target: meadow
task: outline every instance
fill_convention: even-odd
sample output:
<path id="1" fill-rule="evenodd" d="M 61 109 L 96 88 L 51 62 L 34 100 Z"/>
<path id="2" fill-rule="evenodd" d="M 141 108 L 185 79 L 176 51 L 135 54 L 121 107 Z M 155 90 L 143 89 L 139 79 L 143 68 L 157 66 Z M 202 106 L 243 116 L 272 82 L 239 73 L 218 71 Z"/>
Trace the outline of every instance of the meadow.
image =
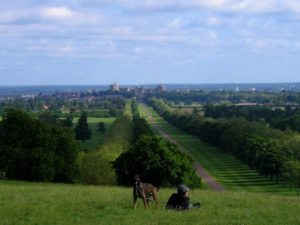
<path id="1" fill-rule="evenodd" d="M 286 195 L 297 195 L 297 190 L 293 188 L 290 192 L 290 186 L 283 184 L 277 184 L 269 179 L 262 176 L 255 171 L 250 169 L 247 165 L 243 164 L 240 160 L 212 145 L 203 142 L 197 137 L 188 134 L 182 131 L 168 123 L 153 110 L 152 108 L 145 105 L 140 105 L 140 111 L 142 116 L 149 120 L 147 115 L 150 114 L 154 119 L 156 125 L 165 132 L 167 133 L 197 161 L 217 180 L 228 190 L 260 192 L 268 192 Z M 162 135 L 154 129 L 157 135 L 160 136 Z"/>
<path id="2" fill-rule="evenodd" d="M 0 224 L 3 225 L 79 225 L 102 225 L 119 224 L 123 225 L 158 224 L 162 225 L 167 224 L 185 224 L 236 225 L 240 224 L 251 225 L 264 225 L 268 224 L 277 225 L 295 225 L 300 223 L 300 198 L 296 197 L 242 192 L 234 192 L 230 191 L 220 192 L 215 192 L 208 190 L 191 190 L 191 199 L 195 201 L 201 201 L 202 205 L 200 209 L 193 209 L 183 212 L 165 210 L 165 202 L 174 189 L 160 189 L 159 194 L 159 198 L 162 203 L 158 210 L 153 203 L 150 209 L 144 210 L 142 206 L 142 201 L 138 199 L 138 209 L 132 210 L 132 189 L 120 187 L 90 186 L 59 184 L 33 183 L 9 181 L 0 181 Z"/>
<path id="3" fill-rule="evenodd" d="M 91 129 L 92 135 L 92 136 L 90 140 L 87 140 L 83 143 L 82 141 L 78 141 L 79 145 L 80 144 L 82 150 L 87 151 L 89 151 L 97 149 L 103 142 L 105 137 L 105 133 L 110 129 L 112 125 L 115 120 L 116 119 L 112 117 L 108 118 L 90 117 L 88 117 L 88 121 L 89 129 Z M 97 131 L 97 124 L 100 122 L 104 122 L 105 124 L 106 132 L 104 133 Z M 75 127 L 79 118 L 79 117 L 75 117 L 73 120 L 74 125 Z"/>

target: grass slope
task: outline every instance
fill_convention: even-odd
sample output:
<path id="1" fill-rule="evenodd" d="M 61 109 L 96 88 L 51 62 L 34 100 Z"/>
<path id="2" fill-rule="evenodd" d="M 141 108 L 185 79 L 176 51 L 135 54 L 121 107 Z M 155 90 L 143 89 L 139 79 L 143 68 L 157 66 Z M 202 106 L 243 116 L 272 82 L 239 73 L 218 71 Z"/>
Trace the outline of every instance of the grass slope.
<path id="1" fill-rule="evenodd" d="M 250 168 L 229 154 L 209 144 L 204 143 L 198 138 L 188 134 L 182 131 L 168 123 L 151 108 L 145 105 L 140 105 L 139 108 L 141 115 L 147 119 L 147 113 L 152 114 L 158 126 L 167 133 L 189 152 L 194 158 L 196 160 L 202 165 L 219 181 L 229 190 L 249 191 L 256 192 L 270 192 L 291 195 L 296 195 L 296 190 L 291 192 L 288 186 L 279 185 L 260 175 L 256 171 L 248 169 Z"/>
<path id="2" fill-rule="evenodd" d="M 90 140 L 86 140 L 83 144 L 82 141 L 78 141 L 79 144 L 80 142 L 81 149 L 85 150 L 86 151 L 94 150 L 102 144 L 105 136 L 105 133 L 104 133 L 97 131 L 97 124 L 102 121 L 103 122 L 105 123 L 106 131 L 106 132 L 110 129 L 112 125 L 115 120 L 115 118 L 104 118 L 92 117 L 88 117 L 88 121 L 89 129 L 91 129 L 92 133 L 92 136 Z M 79 118 L 75 117 L 73 121 L 74 125 L 75 127 Z"/>
<path id="3" fill-rule="evenodd" d="M 138 210 L 131 209 L 132 203 L 132 188 L 92 186 L 15 182 L 11 181 L 0 181 L 0 225 L 74 225 L 101 225 L 120 224 L 125 225 L 158 224 L 162 225 L 167 224 L 205 224 L 218 225 L 227 224 L 263 225 L 270 224 L 275 225 L 296 224 L 300 224 L 300 199 L 296 197 L 284 196 L 277 196 L 266 194 L 260 194 L 228 191 L 220 193 L 207 190 L 191 190 L 191 198 L 202 202 L 202 207 L 185 212 L 168 211 L 164 209 L 165 204 L 161 204 L 161 209 L 156 209 L 153 203 L 150 210 L 144 211 L 141 200 L 138 200 Z M 159 197 L 161 201 L 166 201 L 173 190 L 167 189 L 161 189 L 159 192 Z"/>

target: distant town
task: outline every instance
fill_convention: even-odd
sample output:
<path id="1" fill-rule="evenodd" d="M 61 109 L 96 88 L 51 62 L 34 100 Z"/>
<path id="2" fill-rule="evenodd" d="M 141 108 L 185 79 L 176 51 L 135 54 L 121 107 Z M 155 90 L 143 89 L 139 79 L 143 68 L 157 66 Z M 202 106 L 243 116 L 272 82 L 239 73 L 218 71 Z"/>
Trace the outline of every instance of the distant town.
<path id="1" fill-rule="evenodd" d="M 126 93 L 135 96 L 141 96 L 150 93 L 177 92 L 183 92 L 187 93 L 193 91 L 218 91 L 249 92 L 272 92 L 276 93 L 283 92 L 300 92 L 300 82 L 295 83 L 248 83 L 208 84 L 155 84 L 133 85 L 122 85 L 115 83 L 108 85 L 84 85 L 80 86 L 70 85 L 44 86 L 0 86 L 0 100 L 1 100 L 15 96 L 26 98 L 32 98 L 35 96 L 63 95 L 60 97 L 73 98 L 78 98 L 82 92 L 88 93 L 99 92 L 99 91 L 109 93 Z"/>

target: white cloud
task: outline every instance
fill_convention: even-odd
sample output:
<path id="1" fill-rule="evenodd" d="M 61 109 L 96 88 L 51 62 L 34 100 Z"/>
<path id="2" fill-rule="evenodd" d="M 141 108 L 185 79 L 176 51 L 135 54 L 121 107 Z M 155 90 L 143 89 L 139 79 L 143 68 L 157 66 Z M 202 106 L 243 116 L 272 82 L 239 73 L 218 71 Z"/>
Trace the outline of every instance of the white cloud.
<path id="1" fill-rule="evenodd" d="M 298 0 L 287 0 L 285 1 L 284 2 L 284 3 L 286 7 L 287 8 L 292 11 L 296 12 L 296 13 L 298 12 L 299 14 L 300 10 L 300 1 Z"/>
<path id="2" fill-rule="evenodd" d="M 43 8 L 41 11 L 41 16 L 45 18 L 60 19 L 67 19 L 72 18 L 76 16 L 76 12 L 75 12 L 71 10 L 66 7 L 46 7 L 48 8 Z"/>
<path id="3" fill-rule="evenodd" d="M 181 25 L 182 21 L 181 19 L 177 18 L 178 19 L 174 19 L 169 23 L 168 27 L 173 28 L 179 27 Z"/>
<path id="4" fill-rule="evenodd" d="M 63 6 L 50 4 L 18 9 L 18 8 L 0 12 L 0 21 L 7 22 L 0 25 L 0 47 L 6 48 L 5 40 L 17 39 L 18 47 L 12 44 L 10 49 L 20 49 L 24 46 L 29 48 L 24 50 L 41 53 L 46 52 L 77 55 L 93 53 L 101 54 L 115 52 L 127 54 L 129 52 L 155 54 L 154 49 L 159 49 L 163 52 L 176 52 L 182 55 L 190 49 L 210 49 L 224 51 L 240 48 L 246 50 L 253 49 L 268 50 L 274 48 L 291 48 L 296 45 L 291 46 L 283 42 L 271 40 L 272 37 L 279 40 L 285 39 L 297 39 L 295 32 L 295 27 L 289 25 L 288 19 L 282 22 L 271 13 L 279 9 L 279 2 L 274 0 L 266 0 L 262 1 L 254 0 L 209 0 L 205 1 L 195 0 L 143 0 L 139 1 L 129 0 L 115 0 L 113 4 L 119 7 L 115 11 L 113 6 L 105 7 L 82 7 L 78 5 L 67 4 Z M 287 0 L 281 10 L 286 10 L 293 5 L 297 5 L 297 1 Z M 149 13 L 139 13 L 146 9 L 150 9 Z M 48 44 L 41 41 L 43 38 L 48 39 Z M 89 6 L 90 0 L 86 0 L 85 6 Z M 263 13 L 268 12 L 261 16 L 254 13 Z M 131 8 L 137 11 L 126 11 Z M 157 10 L 161 13 L 157 13 L 150 10 Z M 287 7 L 288 2 L 293 3 Z M 279 30 L 284 28 L 284 33 Z M 290 36 L 284 37 L 283 33 Z M 294 14 L 288 12 L 289 16 Z M 22 22 L 13 22 L 18 20 Z"/>

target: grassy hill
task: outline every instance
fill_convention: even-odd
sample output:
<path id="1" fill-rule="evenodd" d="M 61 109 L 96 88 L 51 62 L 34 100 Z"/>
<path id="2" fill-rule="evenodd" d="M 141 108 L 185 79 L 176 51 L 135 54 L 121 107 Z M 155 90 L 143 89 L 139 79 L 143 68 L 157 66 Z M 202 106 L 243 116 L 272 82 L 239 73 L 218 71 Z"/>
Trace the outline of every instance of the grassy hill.
<path id="1" fill-rule="evenodd" d="M 164 209 L 163 202 L 160 209 L 156 209 L 154 203 L 150 209 L 146 211 L 143 209 L 141 200 L 138 200 L 138 210 L 131 209 L 132 203 L 132 188 L 92 186 L 37 183 L 32 183 L 8 181 L 0 181 L 0 225 L 34 225 L 38 224 L 43 225 L 75 225 L 79 224 L 86 225 L 101 224 L 105 225 L 114 224 L 130 225 L 151 224 L 216 224 L 214 225 L 227 224 L 263 225 L 268 224 L 276 225 L 295 224 L 300 224 L 300 198 L 296 197 L 228 191 L 222 192 L 214 192 L 207 190 L 191 190 L 191 199 L 202 201 L 202 207 L 185 212 L 168 211 Z M 168 197 L 174 190 L 168 189 L 161 189 L 159 192 L 160 201 L 166 201 Z"/>

